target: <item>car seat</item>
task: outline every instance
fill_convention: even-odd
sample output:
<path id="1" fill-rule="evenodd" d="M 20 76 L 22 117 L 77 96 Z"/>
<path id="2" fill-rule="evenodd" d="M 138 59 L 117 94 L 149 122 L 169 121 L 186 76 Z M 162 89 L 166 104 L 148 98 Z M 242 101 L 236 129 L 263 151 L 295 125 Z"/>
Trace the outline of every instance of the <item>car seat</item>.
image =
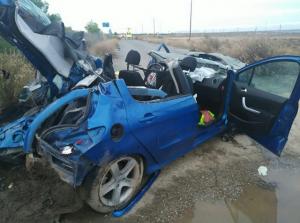
<path id="1" fill-rule="evenodd" d="M 130 50 L 126 57 L 125 61 L 127 64 L 127 70 L 121 70 L 119 73 L 119 79 L 123 79 L 125 82 L 127 86 L 145 86 L 144 81 L 141 75 L 138 71 L 134 70 L 135 66 L 138 66 L 140 62 L 141 57 L 139 52 L 134 50 Z M 130 65 L 132 68 L 132 70 L 130 70 Z"/>
<path id="2" fill-rule="evenodd" d="M 194 72 L 197 67 L 197 61 L 194 57 L 188 56 L 189 57 L 185 57 L 180 63 L 180 68 L 181 66 L 182 70 L 190 72 Z M 186 77 L 190 86 L 190 87 L 194 92 L 193 88 L 194 90 L 192 78 L 188 75 L 186 75 Z"/>
<path id="3" fill-rule="evenodd" d="M 193 72 L 194 72 L 197 66 L 197 61 L 194 57 L 188 56 L 190 57 L 185 57 L 180 63 L 180 68 L 181 66 L 182 70 Z"/>
<path id="4" fill-rule="evenodd" d="M 152 86 L 153 88 L 160 89 L 165 92 L 168 96 L 168 97 L 178 95 L 192 94 L 193 92 L 192 88 L 189 83 L 187 79 L 178 63 L 179 62 L 172 61 L 167 64 L 168 68 L 168 70 L 164 71 L 159 71 L 155 72 L 155 86 Z"/>
<path id="5" fill-rule="evenodd" d="M 111 80 L 115 79 L 115 71 L 113 65 L 112 54 L 106 54 L 103 61 L 103 72 L 106 76 L 107 77 Z"/>

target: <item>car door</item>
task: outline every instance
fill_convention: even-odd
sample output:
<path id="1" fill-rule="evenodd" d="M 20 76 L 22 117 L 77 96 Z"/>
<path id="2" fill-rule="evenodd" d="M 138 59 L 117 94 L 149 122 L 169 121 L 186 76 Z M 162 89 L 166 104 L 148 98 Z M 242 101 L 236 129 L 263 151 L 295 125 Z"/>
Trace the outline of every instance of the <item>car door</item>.
<path id="1" fill-rule="evenodd" d="M 165 164 L 182 154 L 187 150 L 191 149 L 197 130 L 197 125 L 199 118 L 198 106 L 192 95 L 182 95 L 160 100 L 156 100 L 148 102 L 144 102 L 132 101 L 127 114 L 129 123 L 130 123 L 133 133 L 136 137 L 160 163 Z"/>
<path id="2" fill-rule="evenodd" d="M 239 128 L 245 132 L 259 143 L 272 152 L 279 156 L 284 148 L 293 122 L 298 111 L 298 106 L 300 94 L 300 80 L 299 76 L 300 72 L 300 57 L 296 56 L 279 56 L 260 61 L 256 63 L 249 65 L 238 72 L 233 85 L 231 102 L 230 103 L 230 121 L 235 123 Z"/>

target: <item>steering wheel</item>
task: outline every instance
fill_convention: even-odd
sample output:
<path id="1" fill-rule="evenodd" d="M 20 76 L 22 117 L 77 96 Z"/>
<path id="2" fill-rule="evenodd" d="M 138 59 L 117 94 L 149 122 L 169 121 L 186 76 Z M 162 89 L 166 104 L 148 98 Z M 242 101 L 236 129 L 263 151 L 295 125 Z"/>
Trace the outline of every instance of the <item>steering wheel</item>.
<path id="1" fill-rule="evenodd" d="M 167 65 L 162 63 L 153 63 L 155 64 L 151 64 L 148 68 L 147 70 L 151 72 L 161 71 L 165 71 L 167 69 Z"/>

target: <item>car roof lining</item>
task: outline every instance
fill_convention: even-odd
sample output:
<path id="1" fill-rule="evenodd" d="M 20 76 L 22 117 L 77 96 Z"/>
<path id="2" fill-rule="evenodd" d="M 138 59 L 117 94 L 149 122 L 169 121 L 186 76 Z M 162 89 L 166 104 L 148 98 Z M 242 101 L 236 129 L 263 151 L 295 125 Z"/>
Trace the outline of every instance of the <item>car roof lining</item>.
<path id="1" fill-rule="evenodd" d="M 41 52 L 58 73 L 67 78 L 70 74 L 70 72 L 74 62 L 70 59 L 66 58 L 64 55 L 64 47 L 62 41 L 58 37 L 49 35 L 43 35 L 33 32 L 31 28 L 28 25 L 18 13 L 18 10 L 16 10 L 15 17 L 16 25 L 20 32 L 35 48 Z"/>

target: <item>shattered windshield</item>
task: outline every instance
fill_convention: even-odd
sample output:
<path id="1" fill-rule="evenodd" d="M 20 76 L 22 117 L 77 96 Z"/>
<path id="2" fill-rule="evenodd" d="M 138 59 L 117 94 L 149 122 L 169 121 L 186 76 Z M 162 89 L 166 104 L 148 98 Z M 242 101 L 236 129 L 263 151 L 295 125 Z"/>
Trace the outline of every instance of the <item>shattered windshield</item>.
<path id="1" fill-rule="evenodd" d="M 39 8 L 29 0 L 20 0 L 16 2 L 18 3 L 19 9 L 18 13 L 25 21 L 30 27 L 34 32 L 39 32 L 43 30 L 46 27 L 51 24 L 51 22 L 47 15 Z"/>

